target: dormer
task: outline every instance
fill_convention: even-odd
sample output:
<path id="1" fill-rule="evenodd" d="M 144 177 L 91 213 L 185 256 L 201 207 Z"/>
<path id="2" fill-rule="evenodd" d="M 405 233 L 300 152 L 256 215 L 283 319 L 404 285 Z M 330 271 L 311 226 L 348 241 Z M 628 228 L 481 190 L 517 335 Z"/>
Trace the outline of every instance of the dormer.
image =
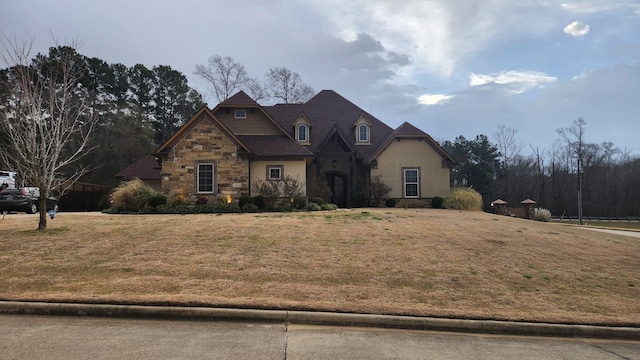
<path id="1" fill-rule="evenodd" d="M 360 115 L 353 125 L 353 127 L 355 138 L 355 145 L 371 145 L 371 129 L 372 123 L 368 117 L 364 114 Z"/>
<path id="2" fill-rule="evenodd" d="M 310 145 L 310 137 L 311 121 L 306 117 L 304 113 L 301 113 L 296 119 L 293 123 L 295 138 L 300 144 L 305 145 Z"/>

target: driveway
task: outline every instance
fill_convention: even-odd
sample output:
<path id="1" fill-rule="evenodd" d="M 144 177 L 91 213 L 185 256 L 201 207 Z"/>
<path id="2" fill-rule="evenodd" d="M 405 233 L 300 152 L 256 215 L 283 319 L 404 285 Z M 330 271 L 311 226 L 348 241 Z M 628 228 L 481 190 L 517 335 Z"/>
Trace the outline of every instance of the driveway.
<path id="1" fill-rule="evenodd" d="M 596 231 L 613 234 L 627 236 L 631 237 L 640 238 L 640 233 L 639 231 L 623 230 L 603 229 L 604 228 L 583 227 L 578 227 L 578 228 L 587 230 Z"/>

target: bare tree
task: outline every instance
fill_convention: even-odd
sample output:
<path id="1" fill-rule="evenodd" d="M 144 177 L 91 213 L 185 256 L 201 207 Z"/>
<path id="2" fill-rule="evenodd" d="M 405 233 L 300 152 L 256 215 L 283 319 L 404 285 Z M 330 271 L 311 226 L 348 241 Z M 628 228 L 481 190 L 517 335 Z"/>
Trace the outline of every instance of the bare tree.
<path id="1" fill-rule="evenodd" d="M 314 95 L 314 90 L 303 82 L 299 74 L 284 67 L 271 67 L 266 75 L 266 87 L 272 98 L 281 100 L 285 103 L 302 103 L 310 99 Z"/>
<path id="2" fill-rule="evenodd" d="M 0 125 L 6 136 L 2 144 L 0 155 L 4 163 L 19 174 L 29 185 L 38 187 L 40 191 L 39 200 L 40 213 L 38 230 L 45 230 L 47 225 L 46 212 L 46 198 L 50 192 L 64 193 L 79 178 L 88 171 L 75 163 L 91 150 L 90 140 L 97 118 L 90 109 L 87 90 L 79 84 L 86 66 L 75 50 L 79 44 L 78 40 L 73 40 L 69 46 L 58 46 L 48 57 L 41 55 L 31 58 L 32 42 L 11 41 L 4 35 L 0 40 L 0 59 L 8 66 L 6 80 L 1 84 L 5 96 L 0 107 Z"/>
<path id="3" fill-rule="evenodd" d="M 216 97 L 219 103 L 224 101 L 237 91 L 243 90 L 249 85 L 258 82 L 248 76 L 244 66 L 236 61 L 230 56 L 224 57 L 218 55 L 214 55 L 208 59 L 207 65 L 200 64 L 196 66 L 195 74 L 208 81 L 212 87 L 210 90 Z"/>
<path id="4" fill-rule="evenodd" d="M 248 78 L 248 79 L 245 85 L 245 90 L 248 94 L 254 101 L 259 102 L 267 98 L 268 97 L 267 92 L 263 83 L 254 78 Z"/>
<path id="5" fill-rule="evenodd" d="M 580 225 L 582 225 L 582 178 L 585 150 L 584 136 L 586 123 L 583 118 L 575 119 L 571 127 L 558 129 L 557 131 L 561 137 L 567 144 L 571 155 L 575 155 L 577 166 L 576 172 L 578 176 L 578 213 Z"/>
<path id="6" fill-rule="evenodd" d="M 522 148 L 522 144 L 516 142 L 515 137 L 518 133 L 517 129 L 508 128 L 504 125 L 500 125 L 497 132 L 493 133 L 494 139 L 496 140 L 497 148 L 501 155 L 503 163 L 504 179 L 505 179 L 504 186 L 504 196 L 508 198 L 509 194 L 508 180 L 509 176 L 509 168 L 516 156 L 518 156 Z"/>

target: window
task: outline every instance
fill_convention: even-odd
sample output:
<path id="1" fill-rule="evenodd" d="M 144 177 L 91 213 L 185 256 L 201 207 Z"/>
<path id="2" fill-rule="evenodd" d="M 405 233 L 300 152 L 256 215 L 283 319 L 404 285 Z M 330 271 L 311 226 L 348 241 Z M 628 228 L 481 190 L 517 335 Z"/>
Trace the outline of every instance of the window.
<path id="1" fill-rule="evenodd" d="M 210 163 L 199 163 L 197 166 L 197 193 L 214 193 L 214 164 Z"/>
<path id="2" fill-rule="evenodd" d="M 235 110 L 235 114 L 234 114 L 236 119 L 245 119 L 246 117 L 246 110 Z"/>
<path id="3" fill-rule="evenodd" d="M 301 142 L 307 142 L 308 140 L 307 135 L 308 137 L 307 132 L 308 128 L 306 124 L 299 124 L 298 126 L 297 124 L 297 129 L 296 136 L 298 141 Z"/>
<path id="4" fill-rule="evenodd" d="M 407 198 L 419 198 L 419 169 L 411 168 L 413 169 L 403 169 L 404 187 L 404 196 Z"/>
<path id="5" fill-rule="evenodd" d="M 283 175 L 283 166 L 279 165 L 269 165 L 271 166 L 267 166 L 267 180 L 281 180 Z"/>
<path id="6" fill-rule="evenodd" d="M 358 127 L 358 142 L 369 142 L 369 126 L 366 124 L 360 124 Z"/>

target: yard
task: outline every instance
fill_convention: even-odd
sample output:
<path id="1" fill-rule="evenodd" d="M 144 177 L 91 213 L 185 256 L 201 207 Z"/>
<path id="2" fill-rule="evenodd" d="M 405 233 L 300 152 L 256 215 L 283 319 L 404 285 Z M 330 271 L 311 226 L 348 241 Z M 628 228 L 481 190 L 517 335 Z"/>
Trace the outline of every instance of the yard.
<path id="1" fill-rule="evenodd" d="M 97 303 L 164 304 L 334 311 L 432 316 L 640 326 L 640 239 L 588 231 L 565 225 L 504 217 L 485 213 L 447 210 L 370 208 L 319 212 L 208 215 L 110 215 L 95 213 L 61 213 L 48 223 L 48 231 L 37 233 L 37 215 L 7 215 L 0 223 L 0 298 L 7 300 L 63 301 Z"/>

